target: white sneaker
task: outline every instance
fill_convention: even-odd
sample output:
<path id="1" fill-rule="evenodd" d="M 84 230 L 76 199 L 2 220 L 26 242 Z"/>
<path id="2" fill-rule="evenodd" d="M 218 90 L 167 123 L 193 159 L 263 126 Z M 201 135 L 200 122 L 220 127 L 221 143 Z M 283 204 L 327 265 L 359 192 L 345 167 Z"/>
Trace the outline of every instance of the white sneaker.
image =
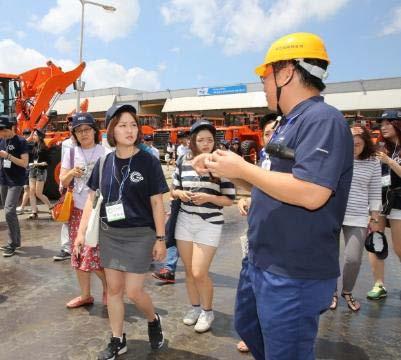
<path id="1" fill-rule="evenodd" d="M 208 331 L 211 327 L 212 323 L 214 319 L 214 315 L 213 311 L 206 311 L 202 310 L 194 329 L 196 332 L 201 333 Z"/>
<path id="2" fill-rule="evenodd" d="M 186 314 L 183 319 L 183 323 L 186 325 L 191 326 L 196 324 L 200 315 L 202 311 L 201 307 L 200 306 L 196 307 L 193 306 Z"/>

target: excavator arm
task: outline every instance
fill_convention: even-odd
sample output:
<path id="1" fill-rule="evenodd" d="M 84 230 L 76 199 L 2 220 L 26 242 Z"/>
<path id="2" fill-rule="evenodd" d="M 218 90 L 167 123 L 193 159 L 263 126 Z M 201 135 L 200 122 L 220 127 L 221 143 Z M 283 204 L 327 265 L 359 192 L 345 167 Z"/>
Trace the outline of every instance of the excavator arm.
<path id="1" fill-rule="evenodd" d="M 55 95 L 59 95 L 65 92 L 68 86 L 72 84 L 75 80 L 79 78 L 85 67 L 84 61 L 74 69 L 68 72 L 64 72 L 49 60 L 46 67 L 33 69 L 19 75 L 18 78 L 21 83 L 20 93 L 16 101 L 16 110 L 18 117 L 18 127 L 21 132 L 26 128 L 44 128 L 48 120 L 46 114 L 52 100 Z"/>

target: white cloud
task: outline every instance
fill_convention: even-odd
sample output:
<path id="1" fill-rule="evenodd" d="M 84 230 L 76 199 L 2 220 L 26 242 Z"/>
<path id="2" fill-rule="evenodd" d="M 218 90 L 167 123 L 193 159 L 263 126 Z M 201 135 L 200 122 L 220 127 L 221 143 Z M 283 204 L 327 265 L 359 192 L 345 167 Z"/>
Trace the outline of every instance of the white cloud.
<path id="1" fill-rule="evenodd" d="M 73 43 L 62 36 L 56 39 L 54 46 L 60 53 L 71 54 L 73 51 Z"/>
<path id="2" fill-rule="evenodd" d="M 338 12 L 349 0 L 328 0 L 324 1 L 308 0 L 285 0 L 275 1 L 269 8 L 259 0 L 169 0 L 168 4 L 163 5 L 160 10 L 167 25 L 178 23 L 186 23 L 190 24 L 189 32 L 199 38 L 206 44 L 217 44 L 222 45 L 225 54 L 237 54 L 247 51 L 257 51 L 265 47 L 268 42 L 285 32 L 294 31 L 300 31 L 300 27 L 308 21 L 316 19 L 320 21 L 324 20 Z"/>
<path id="3" fill-rule="evenodd" d="M 113 5 L 117 10 L 113 12 L 106 11 L 100 7 L 89 4 L 85 5 L 85 34 L 98 38 L 106 42 L 119 38 L 125 37 L 132 29 L 135 25 L 138 19 L 140 11 L 139 0 L 107 0 L 107 5 Z M 58 35 L 64 33 L 74 27 L 80 26 L 81 16 L 81 6 L 78 0 L 57 0 L 56 6 L 50 9 L 47 14 L 40 18 L 33 20 L 32 25 L 43 31 Z"/>
<path id="4" fill-rule="evenodd" d="M 159 73 L 153 70 L 146 70 L 142 68 L 133 66 L 127 69 L 123 66 L 105 59 L 101 59 L 93 61 L 89 61 L 83 74 L 83 80 L 86 81 L 86 90 L 118 86 L 146 90 L 156 90 L 160 89 Z M 19 74 L 33 68 L 45 66 L 48 59 L 44 55 L 33 49 L 28 48 L 24 48 L 12 40 L 8 39 L 0 41 L 0 68 L 2 72 Z M 69 59 L 50 59 L 57 65 L 63 68 L 64 72 L 70 70 L 77 66 L 75 62 Z"/>
<path id="5" fill-rule="evenodd" d="M 92 89 L 118 86 L 145 90 L 156 90 L 160 89 L 159 75 L 157 71 L 148 71 L 139 67 L 132 67 L 128 69 L 119 64 L 110 61 L 106 59 L 97 60 L 88 62 L 87 67 L 84 72 L 83 77 L 87 84 L 86 89 Z"/>
<path id="6" fill-rule="evenodd" d="M 164 72 L 167 68 L 167 64 L 164 62 L 160 63 L 157 67 L 158 71 L 160 72 Z"/>
<path id="7" fill-rule="evenodd" d="M 400 6 L 392 10 L 392 21 L 386 26 L 385 26 L 381 32 L 381 35 L 389 35 L 399 33 L 401 32 L 401 6 Z"/>
<path id="8" fill-rule="evenodd" d="M 180 53 L 181 49 L 178 47 L 174 47 L 168 50 L 171 52 L 174 53 Z"/>

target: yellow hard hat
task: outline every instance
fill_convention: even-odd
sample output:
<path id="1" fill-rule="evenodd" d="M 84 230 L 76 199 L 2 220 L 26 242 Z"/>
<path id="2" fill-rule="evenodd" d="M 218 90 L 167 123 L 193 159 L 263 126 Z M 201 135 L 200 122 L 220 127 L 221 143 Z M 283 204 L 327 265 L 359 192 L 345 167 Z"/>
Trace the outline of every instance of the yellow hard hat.
<path id="1" fill-rule="evenodd" d="M 311 33 L 293 33 L 280 38 L 273 43 L 265 55 L 264 63 L 255 68 L 256 75 L 264 76 L 266 65 L 281 61 L 297 59 L 320 59 L 330 62 L 324 43 L 320 37 Z"/>

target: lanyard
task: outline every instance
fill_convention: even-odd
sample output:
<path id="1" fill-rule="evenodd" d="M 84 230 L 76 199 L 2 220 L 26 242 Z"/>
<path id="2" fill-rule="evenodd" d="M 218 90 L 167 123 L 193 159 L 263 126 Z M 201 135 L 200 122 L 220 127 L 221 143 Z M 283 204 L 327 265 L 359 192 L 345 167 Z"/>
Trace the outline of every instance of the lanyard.
<path id="1" fill-rule="evenodd" d="M 299 113 L 288 119 L 287 120 L 287 121 L 283 128 L 283 125 L 279 125 L 279 126 L 275 131 L 269 143 L 274 143 L 276 139 L 279 135 L 283 136 L 287 131 L 287 128 L 298 118 L 301 113 Z"/>
<path id="2" fill-rule="evenodd" d="M 122 197 L 122 191 L 126 180 L 128 179 L 130 171 L 131 164 L 133 156 L 130 159 L 127 170 L 126 170 L 125 174 L 123 174 L 122 180 L 119 189 L 119 197 L 117 201 L 120 201 Z M 113 181 L 113 177 L 115 174 L 115 152 L 113 158 L 112 170 L 110 178 L 110 182 L 109 189 L 108 198 L 107 202 L 111 201 L 110 200 L 111 190 Z"/>

